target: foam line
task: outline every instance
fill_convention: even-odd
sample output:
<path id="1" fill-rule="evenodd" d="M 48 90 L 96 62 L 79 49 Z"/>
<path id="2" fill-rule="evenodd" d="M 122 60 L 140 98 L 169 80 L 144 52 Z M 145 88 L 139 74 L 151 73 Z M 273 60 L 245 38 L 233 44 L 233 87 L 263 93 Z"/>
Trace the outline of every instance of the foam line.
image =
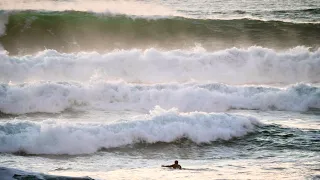
<path id="1" fill-rule="evenodd" d="M 88 177 L 74 177 L 60 176 L 48 175 L 41 173 L 30 172 L 17 169 L 13 168 L 0 167 L 0 174 L 1 180 L 8 180 L 27 179 L 39 180 L 50 179 L 55 179 L 74 180 L 92 180 L 92 178 Z"/>

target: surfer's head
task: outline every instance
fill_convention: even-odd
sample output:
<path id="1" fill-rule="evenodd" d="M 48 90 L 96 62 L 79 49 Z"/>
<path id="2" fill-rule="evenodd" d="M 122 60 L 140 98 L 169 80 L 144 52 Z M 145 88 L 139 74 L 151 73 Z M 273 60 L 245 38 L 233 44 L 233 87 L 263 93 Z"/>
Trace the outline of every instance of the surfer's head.
<path id="1" fill-rule="evenodd" d="M 176 159 L 174 163 L 177 164 L 178 164 L 178 161 Z"/>

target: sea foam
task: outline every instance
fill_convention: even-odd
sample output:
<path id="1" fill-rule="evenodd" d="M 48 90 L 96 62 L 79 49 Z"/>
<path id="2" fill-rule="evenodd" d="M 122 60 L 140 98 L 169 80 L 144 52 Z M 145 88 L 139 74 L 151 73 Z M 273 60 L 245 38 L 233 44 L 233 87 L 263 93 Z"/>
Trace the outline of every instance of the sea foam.
<path id="1" fill-rule="evenodd" d="M 109 124 L 105 123 L 71 123 L 52 120 L 37 122 L 17 120 L 0 123 L 0 139 L 1 141 L 0 152 L 21 152 L 33 154 L 86 154 L 93 153 L 102 148 L 120 147 L 137 143 L 151 143 L 163 142 L 170 143 L 185 137 L 195 143 L 208 143 L 218 140 L 230 140 L 231 138 L 243 136 L 250 132 L 254 131 L 256 125 L 260 124 L 258 120 L 252 117 L 220 113 L 208 113 L 202 112 L 180 113 L 177 109 L 165 110 L 157 106 L 149 115 L 140 120 L 134 120 Z"/>

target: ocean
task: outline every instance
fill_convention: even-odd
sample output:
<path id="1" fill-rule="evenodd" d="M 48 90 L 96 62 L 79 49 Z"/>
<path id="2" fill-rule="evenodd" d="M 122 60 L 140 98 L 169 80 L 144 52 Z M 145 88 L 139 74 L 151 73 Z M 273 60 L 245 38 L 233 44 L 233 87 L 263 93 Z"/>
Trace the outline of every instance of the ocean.
<path id="1" fill-rule="evenodd" d="M 314 0 L 166 0 L 138 0 L 134 1 L 98 0 L 1 0 L 0 5 L 0 180 L 27 179 L 98 179 L 134 179 L 195 179 L 207 180 L 212 179 L 320 179 L 320 0 Z M 176 159 L 182 167 L 180 171 L 160 166 L 173 164 Z"/>

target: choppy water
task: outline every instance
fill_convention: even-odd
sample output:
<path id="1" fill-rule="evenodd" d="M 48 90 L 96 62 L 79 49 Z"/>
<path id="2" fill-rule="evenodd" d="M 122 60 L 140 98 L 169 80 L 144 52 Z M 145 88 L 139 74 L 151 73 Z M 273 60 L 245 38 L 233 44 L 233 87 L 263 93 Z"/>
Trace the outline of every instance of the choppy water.
<path id="1" fill-rule="evenodd" d="M 51 179 L 81 177 L 85 179 L 286 179 L 320 179 L 320 51 L 320 1 L 227 1 L 95 1 L 31 1 L 27 3 L 16 0 L 0 2 L 0 179 Z M 184 168 L 180 171 L 161 168 L 161 164 L 170 164 L 177 159 Z"/>

